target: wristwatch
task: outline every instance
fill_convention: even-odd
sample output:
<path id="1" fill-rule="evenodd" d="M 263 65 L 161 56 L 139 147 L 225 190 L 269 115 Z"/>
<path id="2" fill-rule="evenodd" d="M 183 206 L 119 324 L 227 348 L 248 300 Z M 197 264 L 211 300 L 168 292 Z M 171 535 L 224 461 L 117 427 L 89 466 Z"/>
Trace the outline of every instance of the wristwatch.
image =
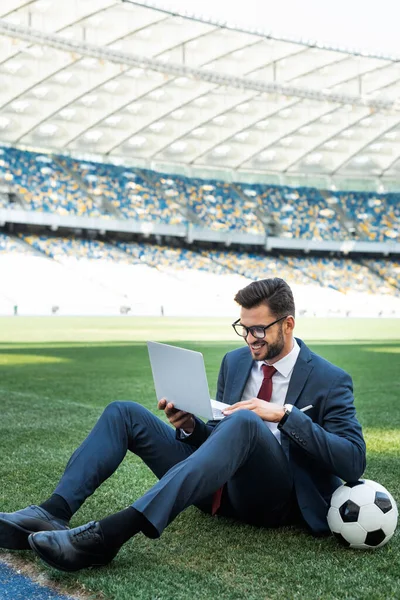
<path id="1" fill-rule="evenodd" d="M 284 411 L 285 411 L 283 416 L 281 420 L 279 421 L 278 425 L 278 429 L 281 429 L 291 412 L 292 412 L 293 406 L 292 404 L 284 404 L 283 407 Z"/>

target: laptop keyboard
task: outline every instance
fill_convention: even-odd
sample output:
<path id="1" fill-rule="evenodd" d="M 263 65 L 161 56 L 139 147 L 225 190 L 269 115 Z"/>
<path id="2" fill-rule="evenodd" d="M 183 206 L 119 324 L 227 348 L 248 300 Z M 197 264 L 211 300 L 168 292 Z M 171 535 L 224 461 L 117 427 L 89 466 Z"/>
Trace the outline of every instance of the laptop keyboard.
<path id="1" fill-rule="evenodd" d="M 214 420 L 219 420 L 223 419 L 227 415 L 224 415 L 222 411 L 226 409 L 229 405 L 225 403 L 220 402 L 213 399 L 211 399 L 211 402 L 213 417 Z"/>
<path id="2" fill-rule="evenodd" d="M 215 420 L 225 418 L 226 414 L 225 416 L 222 411 L 219 409 L 213 408 L 213 417 Z"/>

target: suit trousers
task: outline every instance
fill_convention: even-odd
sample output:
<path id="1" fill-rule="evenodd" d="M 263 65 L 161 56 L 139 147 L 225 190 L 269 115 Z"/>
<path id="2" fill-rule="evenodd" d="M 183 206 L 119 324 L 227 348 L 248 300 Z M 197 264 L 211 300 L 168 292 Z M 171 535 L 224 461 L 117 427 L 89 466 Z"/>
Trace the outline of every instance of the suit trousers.
<path id="1" fill-rule="evenodd" d="M 181 512 L 192 505 L 211 513 L 213 493 L 226 483 L 219 514 L 252 524 L 269 527 L 275 527 L 289 522 L 293 506 L 293 479 L 288 461 L 278 441 L 263 421 L 251 411 L 241 410 L 220 421 L 206 441 L 197 449 L 186 442 L 176 439 L 175 430 L 141 405 L 134 402 L 120 402 L 109 404 L 88 436 L 71 457 L 60 481 L 54 492 L 65 499 L 74 514 L 83 503 L 118 467 L 128 450 L 139 456 L 160 480 L 131 506 L 143 514 L 151 526 L 144 533 L 150 537 L 158 537 L 166 526 Z"/>

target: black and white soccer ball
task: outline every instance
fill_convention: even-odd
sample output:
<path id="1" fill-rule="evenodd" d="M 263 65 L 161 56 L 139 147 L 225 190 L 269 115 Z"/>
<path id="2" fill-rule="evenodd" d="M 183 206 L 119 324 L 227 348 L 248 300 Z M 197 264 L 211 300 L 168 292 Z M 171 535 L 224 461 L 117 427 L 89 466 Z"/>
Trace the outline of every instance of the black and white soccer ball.
<path id="1" fill-rule="evenodd" d="M 339 542 L 347 547 L 361 549 L 373 549 L 381 547 L 387 543 L 394 534 L 398 519 L 398 511 L 396 503 L 390 493 L 380 484 L 372 480 L 364 479 L 353 483 L 346 483 L 335 490 L 332 496 L 327 518 L 330 529 Z"/>

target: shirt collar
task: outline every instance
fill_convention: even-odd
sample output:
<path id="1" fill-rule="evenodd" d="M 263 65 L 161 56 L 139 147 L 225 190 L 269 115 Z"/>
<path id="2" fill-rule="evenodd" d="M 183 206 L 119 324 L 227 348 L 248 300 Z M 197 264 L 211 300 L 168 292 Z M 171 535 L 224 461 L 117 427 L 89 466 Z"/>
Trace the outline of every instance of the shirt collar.
<path id="1" fill-rule="evenodd" d="M 292 350 L 288 354 L 278 361 L 273 364 L 275 368 L 282 376 L 287 377 L 290 375 L 294 367 L 300 352 L 300 347 L 294 337 L 294 344 Z M 265 361 L 257 361 L 257 367 L 260 372 L 263 364 L 269 364 Z"/>

